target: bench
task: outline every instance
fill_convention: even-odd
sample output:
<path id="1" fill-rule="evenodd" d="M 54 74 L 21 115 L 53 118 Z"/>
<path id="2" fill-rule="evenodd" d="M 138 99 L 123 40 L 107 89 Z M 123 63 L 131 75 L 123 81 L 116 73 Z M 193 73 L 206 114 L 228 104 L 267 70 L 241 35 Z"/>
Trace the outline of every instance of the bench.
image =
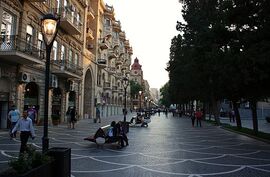
<path id="1" fill-rule="evenodd" d="M 96 132 L 94 135 L 84 138 L 84 140 L 90 141 L 96 143 L 97 145 L 101 145 L 113 143 L 118 143 L 119 141 L 119 139 L 115 138 L 106 138 L 106 134 L 107 136 L 109 129 L 112 127 L 109 125 L 105 125 L 107 126 L 100 127 Z"/>

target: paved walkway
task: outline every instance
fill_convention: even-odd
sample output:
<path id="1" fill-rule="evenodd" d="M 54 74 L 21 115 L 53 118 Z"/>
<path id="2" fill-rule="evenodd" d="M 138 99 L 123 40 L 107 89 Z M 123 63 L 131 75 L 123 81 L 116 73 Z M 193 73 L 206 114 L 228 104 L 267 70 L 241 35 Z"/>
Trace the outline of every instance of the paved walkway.
<path id="1" fill-rule="evenodd" d="M 113 120 L 121 120 L 122 116 L 103 119 L 101 124 L 93 123 L 93 120 L 89 119 L 79 121 L 74 130 L 66 128 L 66 124 L 49 128 L 50 147 L 70 147 L 72 150 L 72 177 L 116 177 L 120 176 L 127 177 L 218 177 L 248 177 L 270 177 L 270 145 L 248 137 L 230 132 L 203 122 L 203 127 L 196 127 L 192 128 L 190 119 L 186 118 L 179 118 L 168 116 L 162 114 L 153 116 L 148 128 L 136 127 L 131 127 L 128 135 L 130 145 L 121 149 L 114 145 L 105 145 L 100 149 L 93 143 L 82 140 L 86 137 L 95 132 L 98 127 L 109 123 Z M 10 140 L 7 136 L 7 132 L 0 132 L 0 169 L 6 168 L 8 160 L 17 156 L 19 148 L 19 140 Z M 37 131 L 38 137 L 33 141 L 29 141 L 40 150 L 41 144 L 42 127 L 37 127 Z"/>

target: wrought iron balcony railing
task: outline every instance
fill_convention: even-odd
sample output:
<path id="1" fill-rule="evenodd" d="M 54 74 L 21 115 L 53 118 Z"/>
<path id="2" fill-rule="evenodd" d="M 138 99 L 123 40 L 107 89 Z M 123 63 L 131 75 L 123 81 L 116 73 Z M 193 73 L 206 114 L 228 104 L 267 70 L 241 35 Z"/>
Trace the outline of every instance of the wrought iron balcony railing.
<path id="1" fill-rule="evenodd" d="M 45 59 L 45 49 L 42 47 L 38 47 L 36 43 L 36 45 L 31 41 L 32 42 L 25 40 L 27 39 L 23 39 L 16 35 L 0 35 L 0 52 L 5 52 L 18 51 L 36 58 L 41 59 L 39 60 Z"/>

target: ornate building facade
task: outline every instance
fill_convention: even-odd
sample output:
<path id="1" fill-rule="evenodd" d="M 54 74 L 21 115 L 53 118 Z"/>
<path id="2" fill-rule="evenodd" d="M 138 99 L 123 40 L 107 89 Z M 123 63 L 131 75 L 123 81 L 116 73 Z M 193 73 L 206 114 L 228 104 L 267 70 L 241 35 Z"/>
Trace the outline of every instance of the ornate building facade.
<path id="1" fill-rule="evenodd" d="M 0 49 L 0 128 L 6 128 L 8 124 L 7 115 L 11 105 L 15 105 L 21 112 L 31 106 L 35 106 L 38 112 L 39 123 L 42 124 L 44 109 L 45 69 L 45 48 L 43 38 L 41 32 L 41 26 L 40 19 L 47 13 L 52 13 L 60 18 L 60 24 L 57 36 L 53 44 L 51 55 L 51 66 L 49 100 L 49 117 L 52 115 L 57 115 L 61 117 L 61 122 L 67 122 L 65 117 L 68 107 L 75 107 L 78 114 L 78 119 L 87 118 L 95 118 L 95 106 L 100 106 L 102 109 L 103 116 L 107 116 L 120 113 L 123 106 L 123 95 L 122 78 L 128 74 L 131 61 L 132 50 L 119 21 L 115 20 L 113 8 L 107 5 L 101 0 L 49 0 L 45 1 L 39 0 L 0 0 L 0 7 L 1 38 Z"/>

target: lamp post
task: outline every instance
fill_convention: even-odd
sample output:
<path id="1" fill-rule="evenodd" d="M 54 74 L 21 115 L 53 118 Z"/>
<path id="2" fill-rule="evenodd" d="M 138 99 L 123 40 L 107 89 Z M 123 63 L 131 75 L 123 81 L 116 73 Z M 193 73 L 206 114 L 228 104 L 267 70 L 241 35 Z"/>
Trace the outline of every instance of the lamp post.
<path id="1" fill-rule="evenodd" d="M 127 107 L 126 109 L 127 105 L 127 101 L 126 96 L 127 92 L 127 88 L 129 84 L 129 82 L 128 77 L 124 77 L 122 80 L 122 82 L 124 89 L 124 124 L 126 123 L 126 119 Z"/>
<path id="2" fill-rule="evenodd" d="M 45 78 L 45 82 L 44 111 L 44 121 L 43 125 L 44 131 L 43 129 L 42 146 L 42 151 L 45 152 L 47 151 L 49 147 L 48 128 L 48 111 L 49 93 L 49 89 L 50 69 L 50 59 L 51 49 L 53 45 L 53 41 L 54 41 L 56 36 L 59 23 L 59 19 L 57 18 L 52 14 L 46 14 L 41 20 L 42 30 L 43 40 L 44 38 L 46 49 L 46 61 Z"/>
<path id="3" fill-rule="evenodd" d="M 139 91 L 139 112 L 141 112 L 141 99 L 142 91 Z"/>

